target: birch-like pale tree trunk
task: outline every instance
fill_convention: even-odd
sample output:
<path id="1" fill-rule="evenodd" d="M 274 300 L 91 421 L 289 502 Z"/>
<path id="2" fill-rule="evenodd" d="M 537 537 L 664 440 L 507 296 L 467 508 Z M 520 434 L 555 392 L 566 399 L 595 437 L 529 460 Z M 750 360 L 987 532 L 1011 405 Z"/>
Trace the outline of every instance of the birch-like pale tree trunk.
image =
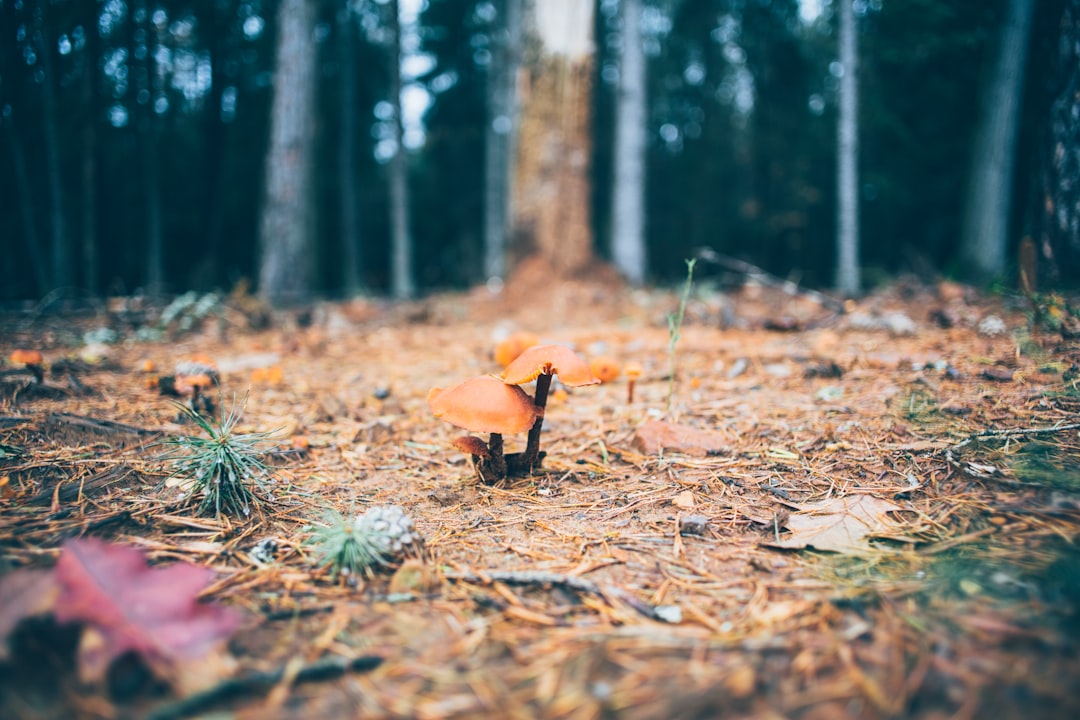
<path id="1" fill-rule="evenodd" d="M 1009 227 L 1015 158 L 1023 90 L 1024 73 L 1035 4 L 1035 0 L 1008 0 L 1000 38 L 982 102 L 980 122 L 975 137 L 961 250 L 962 267 L 971 278 L 986 281 L 1002 274 L 1006 267 L 1009 244 Z"/>
<path id="2" fill-rule="evenodd" d="M 402 63 L 400 7 L 398 0 L 391 0 L 389 9 L 391 38 L 390 57 L 390 101 L 393 107 L 393 133 L 396 149 L 388 167 L 389 173 L 391 236 L 391 293 L 395 298 L 404 299 L 415 295 L 413 275 L 413 250 L 408 210 L 409 203 L 407 155 L 403 140 L 404 133 L 401 94 L 402 90 L 401 61 Z"/>
<path id="3" fill-rule="evenodd" d="M 278 15 L 278 31 L 269 145 L 265 171 L 265 197 L 260 227 L 261 255 L 259 278 L 259 294 L 274 305 L 304 300 L 309 290 L 314 218 L 312 204 L 316 48 L 314 38 L 315 0 L 281 0 Z"/>
<path id="4" fill-rule="evenodd" d="M 858 58 L 855 19 L 851 0 L 840 0 L 838 17 L 839 25 L 839 58 L 843 71 L 840 79 L 837 139 L 837 248 L 836 287 L 843 295 L 851 296 L 860 292 L 859 245 L 858 125 Z"/>
<path id="5" fill-rule="evenodd" d="M 620 11 L 622 30 L 614 147 L 614 176 L 612 206 L 612 258 L 615 266 L 632 285 L 639 285 L 644 282 L 647 269 L 645 234 L 645 164 L 647 123 L 646 80 L 646 67 L 641 28 L 642 18 L 642 0 L 620 0 Z"/>
<path id="6" fill-rule="evenodd" d="M 487 93 L 488 120 L 485 130 L 484 217 L 484 273 L 487 280 L 503 280 L 507 269 L 507 249 L 512 213 L 512 185 L 514 158 L 518 124 L 516 79 L 520 61 L 520 47 L 522 32 L 522 0 L 500 0 L 497 4 L 497 25 L 493 33 L 493 56 L 489 67 Z"/>
<path id="7" fill-rule="evenodd" d="M 537 253 L 556 275 L 568 276 L 584 271 L 594 259 L 590 206 L 591 198 L 590 161 L 592 152 L 591 123 L 591 96 L 594 64 L 593 21 L 594 4 L 589 0 L 529 0 L 524 18 L 524 94 L 521 107 L 521 127 L 516 157 L 513 222 L 515 239 L 523 244 L 518 253 Z"/>

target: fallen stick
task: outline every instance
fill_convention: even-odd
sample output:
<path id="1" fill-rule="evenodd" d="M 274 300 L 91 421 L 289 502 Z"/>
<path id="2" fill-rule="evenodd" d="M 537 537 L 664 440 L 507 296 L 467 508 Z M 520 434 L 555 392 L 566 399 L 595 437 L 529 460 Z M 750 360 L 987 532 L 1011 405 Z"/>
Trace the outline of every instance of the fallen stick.
<path id="1" fill-rule="evenodd" d="M 747 276 L 767 286 L 780 289 L 790 295 L 798 295 L 806 297 L 831 310 L 841 314 L 845 312 L 844 303 L 839 299 L 811 289 L 800 288 L 797 283 L 779 278 L 748 262 L 720 254 L 711 248 L 703 247 L 695 250 L 695 256 L 702 260 Z"/>
<path id="2" fill-rule="evenodd" d="M 943 449 L 948 459 L 952 462 L 952 453 L 980 439 L 997 438 L 1012 438 L 1039 435 L 1055 434 L 1065 431 L 1080 429 L 1080 423 L 1073 423 L 1064 425 L 1060 424 L 1048 427 L 1024 428 L 1009 428 L 994 430 L 985 430 L 971 435 L 958 443 Z"/>
<path id="3" fill-rule="evenodd" d="M 213 705 L 235 696 L 268 691 L 282 680 L 286 671 L 284 666 L 272 671 L 254 672 L 224 680 L 216 686 L 162 706 L 147 715 L 148 720 L 177 720 L 207 711 Z M 349 672 L 364 672 L 377 668 L 384 660 L 378 656 L 361 656 L 356 658 L 329 657 L 303 666 L 295 676 L 292 683 L 319 681 L 336 678 Z"/>

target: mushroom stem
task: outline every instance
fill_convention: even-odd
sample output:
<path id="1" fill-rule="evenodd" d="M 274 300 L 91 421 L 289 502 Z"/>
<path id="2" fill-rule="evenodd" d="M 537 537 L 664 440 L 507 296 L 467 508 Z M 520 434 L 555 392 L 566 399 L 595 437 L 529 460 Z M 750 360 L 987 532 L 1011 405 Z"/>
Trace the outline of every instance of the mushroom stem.
<path id="1" fill-rule="evenodd" d="M 522 464 L 524 471 L 530 472 L 540 464 L 540 439 L 543 423 L 546 403 L 553 374 L 543 373 L 537 377 L 534 399 L 534 404 L 537 409 L 537 417 L 532 427 L 529 431 Z"/>
<path id="2" fill-rule="evenodd" d="M 44 369 L 41 364 L 33 363 L 29 363 L 25 366 L 32 374 L 37 384 L 40 385 L 44 384 Z"/>
<path id="3" fill-rule="evenodd" d="M 627 397 L 627 404 L 632 404 L 634 400 L 635 380 L 634 378 L 628 378 Z"/>
<path id="4" fill-rule="evenodd" d="M 491 433 L 489 438 L 488 447 L 491 456 L 487 466 L 491 469 L 491 478 L 487 479 L 489 483 L 506 477 L 507 466 L 503 448 L 503 439 L 501 434 L 497 433 Z"/>

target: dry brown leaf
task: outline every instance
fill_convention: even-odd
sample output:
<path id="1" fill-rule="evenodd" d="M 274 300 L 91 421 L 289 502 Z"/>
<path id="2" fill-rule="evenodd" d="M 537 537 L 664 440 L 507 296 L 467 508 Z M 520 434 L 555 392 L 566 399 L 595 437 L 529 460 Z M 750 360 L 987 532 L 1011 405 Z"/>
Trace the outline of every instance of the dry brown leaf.
<path id="1" fill-rule="evenodd" d="M 675 452 L 700 457 L 723 453 L 726 448 L 722 435 L 715 431 L 703 430 L 689 426 L 651 419 L 638 427 L 633 438 L 633 447 L 646 454 L 658 454 L 662 452 Z"/>
<path id="2" fill-rule="evenodd" d="M 903 510 L 899 505 L 867 494 L 857 494 L 834 498 L 818 503 L 794 506 L 797 511 L 788 517 L 785 526 L 791 533 L 773 542 L 765 543 L 769 547 L 796 549 L 811 547 L 821 550 L 852 554 L 862 553 L 872 549 L 867 540 L 869 536 L 886 534 L 897 529 L 897 524 L 887 513 Z"/>

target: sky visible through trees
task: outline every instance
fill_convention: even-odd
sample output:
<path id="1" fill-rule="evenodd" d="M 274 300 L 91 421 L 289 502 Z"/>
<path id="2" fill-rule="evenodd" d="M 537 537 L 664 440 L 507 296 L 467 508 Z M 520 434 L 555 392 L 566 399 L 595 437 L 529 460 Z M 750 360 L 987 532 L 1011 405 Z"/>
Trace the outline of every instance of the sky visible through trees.
<path id="1" fill-rule="evenodd" d="M 0 300 L 43 298 L 52 291 L 90 295 L 228 289 L 243 279 L 258 283 L 276 64 L 279 3 L 267 0 L 0 0 L 0 239 Z M 644 59 L 643 229 L 645 282 L 675 283 L 697 248 L 708 247 L 811 285 L 829 288 L 835 280 L 837 220 L 837 116 L 840 79 L 836 0 L 642 0 L 636 29 Z M 983 172 L 974 144 L 1013 1 L 856 0 L 852 4 L 858 36 L 858 190 L 860 266 L 864 286 L 904 273 L 966 275 L 961 253 L 972 178 Z M 497 211 L 486 185 L 513 174 L 485 172 L 485 158 L 499 132 L 516 139 L 518 115 L 507 116 L 491 88 L 512 87 L 513 107 L 522 108 L 533 43 L 528 32 L 513 53 L 501 51 L 509 0 L 400 0 L 401 92 L 410 281 L 420 293 L 488 281 L 485 214 Z M 305 241 L 312 296 L 393 292 L 391 237 L 401 238 L 391 202 L 397 119 L 393 97 L 393 3 L 385 0 L 304 0 L 314 12 L 315 91 L 311 137 L 310 226 Z M 1080 239 L 1046 230 L 1047 169 L 1061 153 L 1053 138 L 1077 137 L 1071 130 L 1050 132 L 1050 110 L 1065 81 L 1058 41 L 1073 2 L 1050 0 L 1035 4 L 1016 102 L 1007 205 L 1000 263 L 971 279 L 1015 284 L 1017 250 L 1023 237 L 1034 239 L 1047 277 L 1071 285 Z M 601 261 L 613 258 L 616 189 L 621 45 L 625 28 L 619 0 L 595 2 L 588 152 L 591 237 L 582 240 Z M 533 249 L 536 239 L 511 222 L 504 239 L 509 272 Z M 522 67 L 508 84 L 497 71 L 519 54 Z M 342 236 L 354 246 L 348 273 L 342 266 Z M 356 47 L 344 54 L 345 28 L 355 28 Z"/>

